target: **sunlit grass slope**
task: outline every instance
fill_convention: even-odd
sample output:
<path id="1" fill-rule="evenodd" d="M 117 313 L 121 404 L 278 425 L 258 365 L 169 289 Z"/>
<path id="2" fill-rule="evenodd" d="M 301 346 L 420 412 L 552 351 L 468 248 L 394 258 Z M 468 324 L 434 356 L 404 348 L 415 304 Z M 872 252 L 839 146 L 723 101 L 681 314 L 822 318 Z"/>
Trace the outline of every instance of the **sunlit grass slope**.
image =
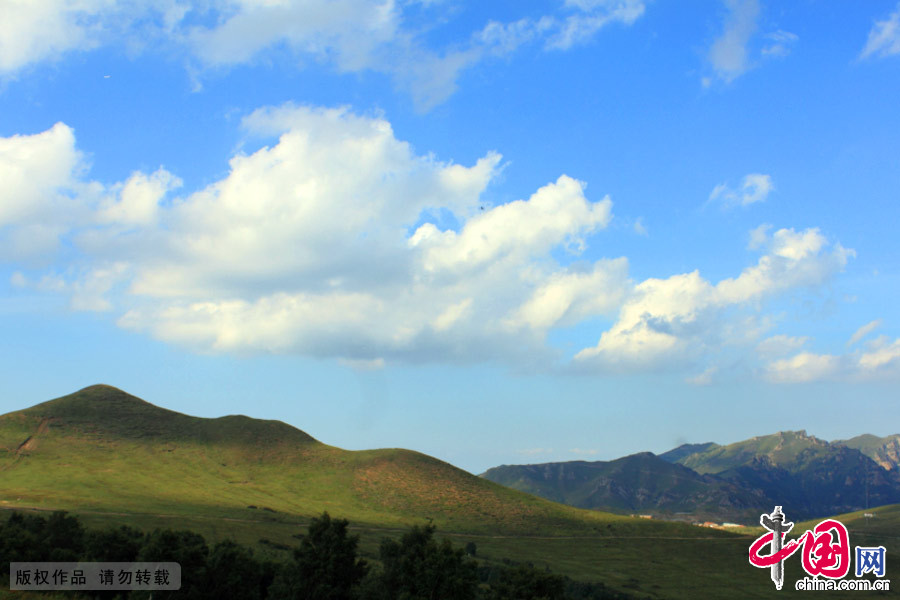
<path id="1" fill-rule="evenodd" d="M 397 449 L 347 451 L 320 443 L 305 433 L 281 422 L 257 420 L 237 415 L 208 420 L 162 409 L 114 388 L 99 385 L 20 411 L 0 416 L 0 503 L 73 509 L 241 516 L 252 506 L 298 515 L 314 515 L 326 510 L 358 522 L 386 525 L 406 525 L 431 519 L 444 530 L 486 530 L 545 533 L 585 532 L 585 528 L 600 527 L 621 517 L 577 510 L 530 496 L 484 480 L 431 457 L 412 451 Z"/>

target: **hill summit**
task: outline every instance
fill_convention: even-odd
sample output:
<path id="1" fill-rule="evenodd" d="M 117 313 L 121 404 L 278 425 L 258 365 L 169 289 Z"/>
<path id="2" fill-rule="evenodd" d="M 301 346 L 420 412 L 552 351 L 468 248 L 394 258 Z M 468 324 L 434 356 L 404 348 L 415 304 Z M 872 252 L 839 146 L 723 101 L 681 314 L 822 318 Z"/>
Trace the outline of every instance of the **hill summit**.
<path id="1" fill-rule="evenodd" d="M 46 420 L 51 428 L 60 428 L 106 439 L 157 441 L 192 441 L 200 443 L 255 444 L 275 445 L 314 444 L 320 443 L 304 432 L 280 421 L 254 419 L 241 415 L 232 415 L 211 419 L 195 417 L 159 407 L 112 386 L 98 384 L 87 387 L 72 394 L 42 403 L 20 412 L 24 416 Z"/>

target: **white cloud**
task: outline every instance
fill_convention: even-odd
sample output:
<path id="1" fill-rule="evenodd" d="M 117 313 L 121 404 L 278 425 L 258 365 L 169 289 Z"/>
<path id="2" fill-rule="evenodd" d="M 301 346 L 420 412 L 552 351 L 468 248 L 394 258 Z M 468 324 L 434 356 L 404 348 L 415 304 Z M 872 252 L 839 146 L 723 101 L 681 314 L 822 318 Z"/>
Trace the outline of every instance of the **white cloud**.
<path id="1" fill-rule="evenodd" d="M 338 0 L 330 2 L 241 2 L 232 4 L 230 12 L 221 11 L 222 20 L 211 28 L 196 27 L 189 35 L 198 57 L 205 63 L 211 65 L 229 65 L 249 62 L 262 51 L 278 44 L 284 44 L 300 52 L 324 56 L 329 54 L 341 71 L 354 71 L 369 67 L 375 61 L 379 46 L 394 39 L 398 32 L 400 9 L 392 0 L 373 2 L 362 0 Z"/>
<path id="2" fill-rule="evenodd" d="M 73 196 L 89 195 L 90 189 L 78 179 L 84 168 L 83 156 L 75 147 L 74 131 L 64 124 L 58 123 L 51 128 L 35 135 L 18 135 L 0 139 L 0 198 L 0 259 L 31 261 L 44 261 L 57 250 L 59 237 L 74 224 L 82 223 L 90 218 L 89 212 L 85 206 L 72 200 Z"/>
<path id="3" fill-rule="evenodd" d="M 780 229 L 767 240 L 768 251 L 755 266 L 746 268 L 738 277 L 725 279 L 714 285 L 702 278 L 697 271 L 661 279 L 651 278 L 636 285 L 621 309 L 616 323 L 601 335 L 597 345 L 582 350 L 575 355 L 575 363 L 588 370 L 643 370 L 688 363 L 713 353 L 730 344 L 745 343 L 760 333 L 754 319 L 744 322 L 726 311 L 750 307 L 755 309 L 761 301 L 789 290 L 821 285 L 842 269 L 853 252 L 836 243 L 828 250 L 825 238 L 814 228 L 799 233 L 791 229 Z"/>
<path id="4" fill-rule="evenodd" d="M 870 333 L 882 325 L 882 322 L 879 318 L 878 320 L 874 320 L 860 327 L 850 338 L 847 343 L 848 347 L 852 346 L 857 343 Z"/>
<path id="5" fill-rule="evenodd" d="M 781 356 L 797 351 L 809 341 L 809 337 L 794 337 L 781 334 L 770 337 L 760 342 L 757 346 L 757 350 L 760 355 L 769 358 Z"/>
<path id="6" fill-rule="evenodd" d="M 758 64 L 760 59 L 771 59 L 784 58 L 791 53 L 799 38 L 795 33 L 779 29 L 762 35 L 762 43 L 753 43 L 758 31 L 758 24 L 761 8 L 758 0 L 723 0 L 727 10 L 727 14 L 721 34 L 711 44 L 707 57 L 713 74 L 703 76 L 701 80 L 703 87 L 710 87 L 716 79 L 727 85 Z"/>
<path id="7" fill-rule="evenodd" d="M 426 111 L 447 99 L 456 89 L 459 73 L 488 57 L 509 55 L 524 44 L 543 39 L 547 48 L 565 49 L 590 38 L 605 25 L 612 22 L 632 23 L 644 13 L 642 0 L 586 0 L 565 3 L 569 14 L 563 18 L 553 15 L 520 19 L 506 23 L 491 21 L 470 36 L 442 50 L 425 45 L 421 35 L 404 26 L 404 4 L 389 0 L 374 2 L 364 0 L 310 1 L 289 1 L 262 3 L 241 2 L 219 12 L 219 22 L 210 27 L 195 27 L 187 36 L 196 56 L 207 68 L 249 63 L 279 47 L 286 47 L 300 60 L 308 58 L 332 64 L 341 72 L 375 71 L 389 75 L 398 87 L 410 93 L 418 110 Z M 426 3 L 425 9 L 437 11 L 439 3 Z"/>
<path id="8" fill-rule="evenodd" d="M 761 52 L 764 57 L 781 58 L 788 56 L 799 39 L 796 34 L 781 30 L 766 34 L 767 45 L 763 47 Z"/>
<path id="9" fill-rule="evenodd" d="M 0 74 L 9 75 L 39 61 L 56 59 L 67 51 L 78 49 L 90 49 L 98 44 L 92 33 L 94 18 L 112 3 L 103 0 L 75 2 L 64 0 L 23 1 L 11 0 L 3 3 L 2 10 L 3 17 L 0 21 Z"/>
<path id="10" fill-rule="evenodd" d="M 562 244 L 572 247 L 583 247 L 583 236 L 605 227 L 611 219 L 611 200 L 607 197 L 596 203 L 587 202 L 583 194 L 583 183 L 562 175 L 555 183 L 542 187 L 528 201 L 520 200 L 500 206 L 470 218 L 459 234 L 451 230 L 439 231 L 431 222 L 422 225 L 409 240 L 410 246 L 422 252 L 424 271 L 430 273 L 470 271 L 489 263 L 508 260 L 519 262 L 527 258 L 544 255 L 552 248 Z"/>
<path id="11" fill-rule="evenodd" d="M 896 339 L 891 342 L 885 335 L 878 338 L 867 345 L 867 351 L 861 353 L 858 359 L 858 364 L 862 373 L 868 375 L 874 375 L 892 368 L 894 374 L 900 373 L 900 339 Z"/>
<path id="12" fill-rule="evenodd" d="M 14 77 L 24 69 L 40 63 L 57 61 L 70 52 L 89 51 L 108 43 L 124 43 L 133 50 L 149 44 L 151 40 L 164 39 L 177 44 L 178 26 L 191 7 L 187 1 L 177 0 L 34 0 L 6 0 L 1 7 L 3 17 L 0 21 L 0 77 Z"/>
<path id="13" fill-rule="evenodd" d="M 7 138 L 0 138 L 0 180 L 4 181 L 0 193 L 0 225 L 23 221 L 42 220 L 58 209 L 62 194 L 73 186 L 82 162 L 82 156 L 75 148 L 75 138 L 73 130 L 64 124 L 58 123 L 50 129 L 36 135 L 17 135 Z"/>
<path id="14" fill-rule="evenodd" d="M 648 231 L 646 227 L 643 222 L 643 218 L 639 217 L 635 222 L 633 228 L 635 232 L 639 235 L 646 236 L 648 235 Z"/>
<path id="15" fill-rule="evenodd" d="M 869 33 L 866 45 L 861 53 L 861 58 L 866 58 L 875 55 L 881 57 L 885 57 L 900 54 L 900 3 L 894 12 L 889 15 L 887 19 L 875 23 Z"/>
<path id="16" fill-rule="evenodd" d="M 576 12 L 566 17 L 556 32 L 547 39 L 546 46 L 553 49 L 565 50 L 588 40 L 607 24 L 618 22 L 628 25 L 633 23 L 644 14 L 645 6 L 643 0 L 566 0 L 566 7 L 575 8 Z"/>
<path id="17" fill-rule="evenodd" d="M 30 2 L 14 0 L 5 3 L 0 28 L 0 76 L 12 77 L 29 66 L 58 59 L 70 52 L 90 50 L 105 45 L 120 45 L 132 53 L 164 49 L 168 54 L 181 53 L 188 57 L 189 69 L 199 88 L 207 71 L 271 60 L 273 56 L 287 55 L 295 69 L 310 61 L 328 65 L 340 73 L 379 72 L 391 78 L 398 89 L 410 93 L 417 109 L 424 112 L 447 99 L 456 89 L 460 73 L 487 58 L 509 55 L 526 43 L 542 40 L 547 48 L 565 49 L 589 39 L 610 22 L 633 23 L 645 12 L 642 0 L 584 0 L 566 2 L 559 13 L 501 23 L 492 21 L 468 35 L 439 47 L 427 44 L 426 33 L 452 18 L 453 8 L 438 2 L 399 2 L 395 0 L 304 0 L 201 2 L 182 0 L 124 0 L 45 0 Z M 428 25 L 413 26 L 409 21 L 422 20 Z"/>
<path id="18" fill-rule="evenodd" d="M 835 376 L 840 368 L 840 358 L 832 355 L 820 355 L 804 352 L 787 359 L 782 359 L 775 361 L 768 366 L 766 375 L 769 380 L 778 383 L 803 383 L 828 378 Z"/>
<path id="19" fill-rule="evenodd" d="M 747 249 L 754 250 L 758 249 L 766 244 L 768 239 L 768 233 L 772 226 L 771 224 L 763 224 L 750 231 Z"/>
<path id="20" fill-rule="evenodd" d="M 801 383 L 832 380 L 855 381 L 867 381 L 900 378 L 900 339 L 891 340 L 885 335 L 867 343 L 865 350 L 858 350 L 850 354 L 840 355 L 818 354 L 804 352 L 789 358 L 771 362 L 766 366 L 765 373 L 767 380 L 778 383 Z"/>
<path id="21" fill-rule="evenodd" d="M 765 174 L 752 173 L 744 176 L 739 190 L 733 190 L 725 183 L 717 185 L 709 195 L 708 202 L 718 202 L 727 207 L 740 205 L 745 206 L 764 201 L 774 188 L 771 177 Z"/>
<path id="22" fill-rule="evenodd" d="M 201 352 L 290 353 L 337 360 L 358 369 L 414 362 L 499 363 L 551 370 L 561 355 L 546 342 L 551 331 L 609 317 L 615 323 L 598 333 L 598 343 L 577 353 L 573 366 L 592 372 L 658 369 L 701 362 L 708 370 L 690 381 L 702 385 L 716 372 L 718 356 L 728 347 L 752 348 L 772 323 L 761 313 L 764 300 L 788 291 L 821 286 L 842 269 L 853 252 L 827 240 L 818 230 L 758 229 L 755 234 L 763 256 L 737 276 L 712 283 L 695 272 L 632 282 L 626 257 L 559 264 L 555 252 L 566 249 L 574 259 L 613 219 L 610 198 L 589 199 L 585 184 L 563 174 L 526 198 L 482 210 L 484 193 L 502 167 L 500 155 L 492 151 L 466 166 L 415 153 L 382 117 L 291 104 L 256 111 L 243 121 L 247 133 L 275 138 L 271 145 L 232 158 L 228 174 L 204 188 L 174 197 L 181 181 L 163 167 L 152 173 L 135 172 L 124 182 L 105 185 L 88 180 L 72 129 L 62 124 L 35 135 L 0 138 L 0 170 L 6 182 L 0 257 L 16 269 L 15 284 L 69 296 L 73 309 L 112 312 L 120 326 Z M 53 270 L 34 267 L 16 252 L 14 239 L 47 222 L 54 224 L 52 242 L 66 241 Z M 895 347 L 885 342 L 860 354 L 857 363 L 880 373 L 895 363 Z M 772 368 L 783 381 L 807 364 L 795 362 Z M 791 352 L 798 338 L 773 336 L 759 350 L 779 342 Z M 451 212 L 459 226 L 444 228 L 438 214 Z"/>
<path id="23" fill-rule="evenodd" d="M 717 76 L 727 83 L 742 75 L 750 66 L 747 46 L 751 37 L 756 31 L 758 18 L 760 10 L 758 0 L 724 0 L 729 13 L 723 32 L 713 43 L 709 52 L 709 60 Z"/>
<path id="24" fill-rule="evenodd" d="M 596 262 L 591 270 L 569 269 L 551 276 L 535 290 L 529 299 L 517 309 L 506 323 L 511 329 L 528 328 L 545 331 L 553 327 L 565 327 L 574 325 L 590 316 L 611 314 L 621 305 L 631 286 L 628 276 L 628 264 L 625 257 L 613 260 L 601 260 Z"/>
<path id="25" fill-rule="evenodd" d="M 119 190 L 118 199 L 114 196 L 109 198 L 101 205 L 98 217 L 101 221 L 121 223 L 127 225 L 151 225 L 157 221 L 159 210 L 159 203 L 167 193 L 181 187 L 182 181 L 161 167 L 149 176 L 140 172 L 134 173 Z"/>
<path id="26" fill-rule="evenodd" d="M 0 163 L 0 169 L 50 169 L 33 195 L 38 202 L 63 184 L 72 192 L 64 199 L 83 213 L 79 223 L 64 232 L 77 257 L 66 257 L 68 266 L 43 278 L 40 289 L 70 295 L 75 310 L 115 310 L 119 325 L 203 352 L 292 353 L 341 359 L 358 369 L 385 362 L 452 361 L 460 362 L 537 360 L 552 357 L 543 340 L 549 327 L 615 308 L 628 275 L 626 261 L 600 261 L 582 272 L 561 267 L 549 254 L 559 247 L 575 254 L 612 219 L 610 198 L 588 201 L 582 183 L 563 175 L 528 198 L 480 211 L 483 192 L 500 169 L 500 154 L 489 152 L 469 166 L 443 162 L 430 155 L 416 155 L 383 118 L 353 114 L 346 109 L 324 109 L 288 105 L 255 111 L 243 124 L 254 135 L 279 136 L 273 145 L 233 157 L 226 177 L 181 198 L 171 197 L 181 182 L 163 167 L 150 174 L 136 172 L 125 182 L 107 186 L 85 180 L 78 172 L 73 132 L 63 124 L 36 136 L 0 140 L 0 147 L 15 147 Z M 8 214 L 9 231 L 28 226 L 32 206 Z M 454 213 L 460 229 L 440 229 L 433 219 L 442 211 Z M 562 289 L 562 299 L 542 309 L 539 298 L 553 288 Z M 22 177 L 20 186 L 38 185 L 31 177 Z M 53 150 L 70 161 L 48 160 Z"/>

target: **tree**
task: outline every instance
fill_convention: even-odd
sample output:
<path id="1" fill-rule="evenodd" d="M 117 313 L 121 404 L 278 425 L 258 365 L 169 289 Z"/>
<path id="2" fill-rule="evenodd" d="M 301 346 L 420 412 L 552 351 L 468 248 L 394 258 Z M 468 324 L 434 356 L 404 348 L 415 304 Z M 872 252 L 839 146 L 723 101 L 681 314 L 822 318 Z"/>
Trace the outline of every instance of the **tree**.
<path id="1" fill-rule="evenodd" d="M 477 570 L 474 562 L 466 558 L 463 550 L 453 548 L 452 544 L 446 540 L 439 544 L 432 538 L 436 527 L 429 525 L 423 527 L 415 526 L 397 542 L 387 539 L 381 541 L 380 556 L 384 568 L 380 578 L 380 591 L 384 600 L 471 600 L 477 597 Z"/>
<path id="2" fill-rule="evenodd" d="M 499 580 L 491 586 L 490 600 L 565 600 L 565 581 L 563 577 L 535 569 L 532 565 L 519 565 L 512 568 L 506 568 L 500 573 Z"/>
<path id="3" fill-rule="evenodd" d="M 137 557 L 137 561 L 158 562 L 178 562 L 181 568 L 181 589 L 177 591 L 153 591 L 153 600 L 164 600 L 168 598 L 175 598 L 187 600 L 196 600 L 204 597 L 204 585 L 206 581 L 206 563 L 209 549 L 203 536 L 194 532 L 183 530 L 178 531 L 157 529 L 147 536 L 146 540 Z M 145 597 L 146 592 L 132 592 L 132 597 Z"/>
<path id="4" fill-rule="evenodd" d="M 87 533 L 85 543 L 85 553 L 88 561 L 107 562 L 135 562 L 144 541 L 144 533 L 134 528 L 124 525 L 117 528 L 110 528 L 103 530 L 92 530 Z"/>
<path id="5" fill-rule="evenodd" d="M 44 531 L 44 544 L 48 551 L 48 560 L 56 562 L 76 562 L 83 556 L 85 532 L 83 525 L 76 517 L 68 515 L 65 511 L 54 511 L 48 519 Z"/>
<path id="6" fill-rule="evenodd" d="M 349 521 L 340 519 L 333 520 L 326 511 L 321 517 L 312 520 L 300 546 L 293 551 L 293 559 L 276 577 L 269 592 L 270 597 L 289 600 L 354 600 L 358 595 L 358 585 L 365 576 L 368 569 L 366 562 L 357 556 L 358 536 L 349 536 L 347 530 Z"/>
<path id="7" fill-rule="evenodd" d="M 46 525 L 46 520 L 39 516 L 14 512 L 0 528 L 0 566 L 13 562 L 45 561 L 49 559 L 44 541 L 44 533 Z"/>
<path id="8" fill-rule="evenodd" d="M 206 574 L 206 582 L 203 587 L 203 596 L 212 600 L 224 598 L 240 598 L 244 600 L 260 600 L 265 597 L 266 586 L 264 580 L 265 574 L 260 563 L 254 558 L 252 550 L 238 545 L 232 539 L 217 543 L 210 552 L 207 562 Z"/>

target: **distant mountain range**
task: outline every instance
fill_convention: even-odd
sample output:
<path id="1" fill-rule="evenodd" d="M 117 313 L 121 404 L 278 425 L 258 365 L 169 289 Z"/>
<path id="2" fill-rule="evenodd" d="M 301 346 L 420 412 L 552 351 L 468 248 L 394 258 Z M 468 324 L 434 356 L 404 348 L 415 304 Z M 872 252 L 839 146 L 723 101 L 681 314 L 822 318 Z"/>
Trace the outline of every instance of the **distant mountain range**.
<path id="1" fill-rule="evenodd" d="M 829 442 L 807 435 L 805 431 L 788 431 L 723 446 L 713 443 L 683 445 L 658 456 L 648 452 L 609 461 L 587 462 L 583 461 L 495 467 L 485 472 L 482 477 L 509 487 L 581 508 L 652 514 L 689 520 L 727 520 L 754 523 L 761 512 L 778 503 L 798 519 L 813 518 L 900 502 L 900 434 L 881 438 L 867 434 L 843 441 Z"/>

